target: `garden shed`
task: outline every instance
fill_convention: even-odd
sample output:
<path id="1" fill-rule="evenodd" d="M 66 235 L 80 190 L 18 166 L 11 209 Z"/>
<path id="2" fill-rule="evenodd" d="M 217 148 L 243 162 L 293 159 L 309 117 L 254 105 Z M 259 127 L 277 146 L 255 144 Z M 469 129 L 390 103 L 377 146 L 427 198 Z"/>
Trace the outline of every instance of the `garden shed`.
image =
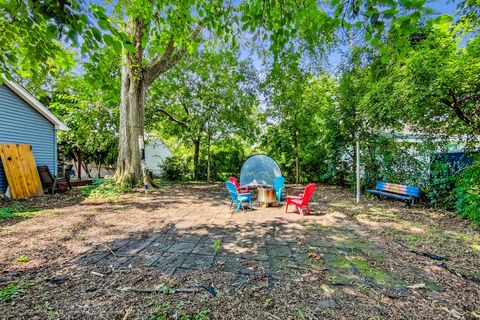
<path id="1" fill-rule="evenodd" d="M 0 144 L 27 144 L 31 145 L 36 165 L 47 165 L 53 174 L 57 175 L 57 130 L 66 130 L 69 128 L 62 122 L 32 95 L 16 82 L 3 78 L 3 82 L 0 86 Z M 8 185 L 3 166 L 0 160 L 0 193 L 5 193 Z"/>

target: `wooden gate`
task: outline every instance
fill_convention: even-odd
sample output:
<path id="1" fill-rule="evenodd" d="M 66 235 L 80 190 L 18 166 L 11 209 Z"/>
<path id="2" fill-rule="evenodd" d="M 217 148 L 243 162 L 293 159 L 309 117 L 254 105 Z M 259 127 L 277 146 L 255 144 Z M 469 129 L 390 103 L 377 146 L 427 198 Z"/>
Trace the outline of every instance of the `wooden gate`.
<path id="1" fill-rule="evenodd" d="M 27 144 L 0 144 L 0 156 L 13 199 L 25 198 L 33 196 L 43 195 L 43 190 L 33 154 L 31 146 Z"/>

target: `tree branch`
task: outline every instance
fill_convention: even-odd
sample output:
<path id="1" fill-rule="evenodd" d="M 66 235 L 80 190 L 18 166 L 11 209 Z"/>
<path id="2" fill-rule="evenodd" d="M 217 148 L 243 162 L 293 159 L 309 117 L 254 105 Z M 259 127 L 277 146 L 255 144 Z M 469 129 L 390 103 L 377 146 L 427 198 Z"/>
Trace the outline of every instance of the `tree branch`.
<path id="1" fill-rule="evenodd" d="M 458 105 L 456 102 L 456 100 L 455 96 L 451 96 L 453 97 L 453 102 L 448 100 L 449 99 L 441 99 L 441 103 L 453 110 L 457 117 L 464 123 L 469 126 L 472 125 L 472 121 L 467 116 Z"/>
<path id="2" fill-rule="evenodd" d="M 162 109 L 159 109 L 160 113 L 161 112 L 168 117 L 171 121 L 176 123 L 186 128 L 188 128 L 188 124 L 186 122 L 182 121 L 179 120 L 174 117 L 169 113 L 166 111 Z"/>
<path id="3" fill-rule="evenodd" d="M 159 76 L 163 73 L 174 67 L 185 55 L 187 51 L 185 48 L 175 48 L 175 43 L 174 38 L 175 37 L 171 36 L 169 41 L 163 54 L 154 58 L 145 68 L 144 72 L 146 84 L 148 87 Z M 195 41 L 199 36 L 203 29 L 203 25 L 199 24 L 194 30 L 191 37 L 191 41 Z"/>

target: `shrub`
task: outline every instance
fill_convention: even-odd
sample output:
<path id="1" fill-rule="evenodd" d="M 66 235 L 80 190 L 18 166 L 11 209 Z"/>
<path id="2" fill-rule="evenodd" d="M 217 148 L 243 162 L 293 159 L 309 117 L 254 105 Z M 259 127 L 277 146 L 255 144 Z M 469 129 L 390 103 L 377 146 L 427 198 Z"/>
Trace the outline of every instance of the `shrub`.
<path id="1" fill-rule="evenodd" d="M 455 187 L 455 181 L 457 178 L 449 163 L 437 161 L 433 163 L 431 174 L 431 178 L 426 195 L 429 201 L 431 206 L 435 207 L 439 207 L 447 209 L 452 209 L 455 205 L 456 199 L 456 195 L 454 191 Z"/>
<path id="2" fill-rule="evenodd" d="M 183 161 L 178 157 L 174 156 L 166 159 L 161 167 L 162 169 L 161 178 L 168 181 L 176 181 L 183 180 L 187 176 L 189 172 L 187 167 Z"/>
<path id="3" fill-rule="evenodd" d="M 463 170 L 457 179 L 455 191 L 457 196 L 456 210 L 460 216 L 470 219 L 480 224 L 480 160 L 477 159 L 473 164 Z"/>

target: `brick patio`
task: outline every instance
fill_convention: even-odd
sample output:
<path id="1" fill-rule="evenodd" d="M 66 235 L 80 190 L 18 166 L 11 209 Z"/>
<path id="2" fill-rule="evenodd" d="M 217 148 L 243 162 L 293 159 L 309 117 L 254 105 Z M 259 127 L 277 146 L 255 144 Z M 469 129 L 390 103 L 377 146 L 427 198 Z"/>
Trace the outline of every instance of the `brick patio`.
<path id="1" fill-rule="evenodd" d="M 305 267 L 308 247 L 302 245 L 303 229 L 322 220 L 319 205 L 315 198 L 312 199 L 312 216 L 302 216 L 295 213 L 292 207 L 287 214 L 284 206 L 278 207 L 262 208 L 254 202 L 253 210 L 248 209 L 237 213 L 229 208 L 227 193 L 221 188 L 210 188 L 198 187 L 196 192 L 179 192 L 172 198 L 168 209 L 160 207 L 156 213 L 161 212 L 165 226 L 159 231 L 134 233 L 106 244 L 100 244 L 77 259 L 78 263 L 85 265 L 93 265 L 109 266 L 113 268 L 154 268 L 173 276 L 190 270 L 207 269 L 249 275 L 267 273 L 278 279 L 289 277 L 300 277 Z M 295 187 L 295 191 L 302 190 Z"/>

